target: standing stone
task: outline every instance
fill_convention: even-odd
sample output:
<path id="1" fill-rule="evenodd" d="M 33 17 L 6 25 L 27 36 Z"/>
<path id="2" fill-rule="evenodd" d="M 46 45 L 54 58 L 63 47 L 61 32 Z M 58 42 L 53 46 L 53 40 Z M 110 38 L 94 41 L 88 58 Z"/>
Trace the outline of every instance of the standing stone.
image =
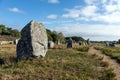
<path id="1" fill-rule="evenodd" d="M 90 45 L 90 41 L 88 37 L 87 42 L 87 44 Z"/>
<path id="2" fill-rule="evenodd" d="M 82 42 L 83 46 L 85 46 L 87 44 L 84 42 Z"/>
<path id="3" fill-rule="evenodd" d="M 52 41 L 48 41 L 48 48 L 54 48 L 54 42 Z"/>
<path id="4" fill-rule="evenodd" d="M 106 46 L 111 47 L 115 47 L 115 43 L 113 42 L 106 42 Z"/>
<path id="5" fill-rule="evenodd" d="M 60 44 L 60 40 L 56 40 L 55 42 L 58 46 Z"/>
<path id="6" fill-rule="evenodd" d="M 41 23 L 39 24 L 34 21 L 32 21 L 29 23 L 22 29 L 21 34 L 21 38 L 18 43 L 17 46 L 17 59 L 25 59 L 33 56 L 36 57 L 40 58 L 41 57 L 45 57 L 46 53 L 48 48 L 47 47 L 48 42 L 46 30 L 43 24 Z"/>
<path id="7" fill-rule="evenodd" d="M 77 42 L 80 44 L 78 45 L 82 45 L 82 41 Z"/>
<path id="8" fill-rule="evenodd" d="M 68 42 L 67 43 L 67 48 L 72 48 L 72 38 L 69 38 Z"/>
<path id="9" fill-rule="evenodd" d="M 118 41 L 118 44 L 120 44 L 120 38 Z"/>
<path id="10" fill-rule="evenodd" d="M 16 45 L 17 45 L 19 40 L 20 39 L 16 39 L 12 42 Z"/>
<path id="11" fill-rule="evenodd" d="M 108 48 L 109 46 L 109 42 L 107 42 L 105 43 Z"/>

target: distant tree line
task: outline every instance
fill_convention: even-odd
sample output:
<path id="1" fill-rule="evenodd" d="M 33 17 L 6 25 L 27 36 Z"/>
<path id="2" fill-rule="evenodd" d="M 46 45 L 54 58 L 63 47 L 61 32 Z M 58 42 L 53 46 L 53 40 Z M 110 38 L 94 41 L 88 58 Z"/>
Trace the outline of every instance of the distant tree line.
<path id="1" fill-rule="evenodd" d="M 0 27 L 0 35 L 2 36 L 6 35 L 4 36 L 10 36 L 18 38 L 20 38 L 21 34 L 20 34 L 19 30 L 10 28 L 5 26 L 6 25 L 1 24 Z"/>
<path id="2" fill-rule="evenodd" d="M 65 42 L 65 40 L 64 36 L 61 32 L 59 33 L 55 31 L 52 31 L 48 29 L 46 29 L 48 38 L 48 41 L 51 41 L 56 42 L 58 39 L 61 43 L 64 42 Z"/>
<path id="3" fill-rule="evenodd" d="M 70 38 L 73 38 L 71 39 L 75 42 L 81 41 L 85 41 L 82 37 L 78 36 L 72 36 L 70 37 L 65 37 L 66 41 Z"/>
<path id="4" fill-rule="evenodd" d="M 64 37 L 63 33 L 59 32 L 61 33 L 57 33 L 56 31 L 52 31 L 48 29 L 46 29 L 49 42 L 50 41 L 56 42 L 54 41 L 59 40 L 60 40 L 61 44 L 62 43 L 68 42 L 66 41 L 70 38 L 72 38 L 73 42 L 84 41 L 85 41 L 85 39 L 79 36 L 74 36 L 68 37 Z"/>
<path id="5" fill-rule="evenodd" d="M 5 39 L 7 35 L 7 39 L 9 37 L 20 38 L 21 36 L 21 32 L 19 30 L 10 28 L 11 27 L 6 27 L 5 25 L 1 24 L 0 25 L 0 36 L 4 36 Z M 53 41 L 54 42 L 58 40 L 61 42 L 64 42 L 65 40 L 65 39 L 62 33 L 61 32 L 59 33 L 55 32 L 57 31 L 52 31 L 48 29 L 46 29 L 48 38 L 49 41 Z"/>
<path id="6" fill-rule="evenodd" d="M 56 42 L 58 39 L 60 42 L 61 43 L 65 43 L 65 40 L 66 42 L 69 38 L 73 38 L 71 39 L 76 42 L 80 41 L 84 41 L 85 40 L 81 37 L 76 36 L 68 37 L 64 37 L 63 33 L 59 32 L 59 33 L 55 31 L 52 31 L 48 29 L 46 29 L 48 38 L 48 41 L 51 41 Z M 19 30 L 10 28 L 11 27 L 6 27 L 5 25 L 1 24 L 0 25 L 0 36 L 8 36 L 16 38 L 20 38 L 21 36 L 21 32 L 20 34 Z"/>

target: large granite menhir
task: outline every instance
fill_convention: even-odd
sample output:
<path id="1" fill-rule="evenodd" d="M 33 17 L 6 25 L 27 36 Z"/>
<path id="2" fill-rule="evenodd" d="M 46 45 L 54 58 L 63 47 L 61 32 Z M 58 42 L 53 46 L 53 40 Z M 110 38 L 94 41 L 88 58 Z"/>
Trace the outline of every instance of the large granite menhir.
<path id="1" fill-rule="evenodd" d="M 42 58 L 40 57 L 45 57 L 46 53 L 48 48 L 47 49 L 48 42 L 46 30 L 43 24 L 41 23 L 39 24 L 34 21 L 32 21 L 29 23 L 22 29 L 21 34 L 21 38 L 18 43 L 17 46 L 17 59 L 25 59 L 33 56 L 35 57 Z"/>

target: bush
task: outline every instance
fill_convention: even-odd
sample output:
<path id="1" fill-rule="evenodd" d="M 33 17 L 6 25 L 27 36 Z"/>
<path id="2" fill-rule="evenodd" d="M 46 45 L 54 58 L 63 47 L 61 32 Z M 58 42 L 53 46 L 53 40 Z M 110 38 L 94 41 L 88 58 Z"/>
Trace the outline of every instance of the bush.
<path id="1" fill-rule="evenodd" d="M 108 67 L 110 65 L 106 62 L 102 62 L 100 63 L 101 67 Z"/>
<path id="2" fill-rule="evenodd" d="M 102 77 L 105 77 L 105 80 L 113 80 L 116 75 L 117 74 L 113 73 L 113 69 L 106 69 L 104 72 L 104 76 Z"/>
<path id="3" fill-rule="evenodd" d="M 79 50 L 77 51 L 88 52 L 89 48 L 89 46 L 81 46 L 75 49 Z"/>

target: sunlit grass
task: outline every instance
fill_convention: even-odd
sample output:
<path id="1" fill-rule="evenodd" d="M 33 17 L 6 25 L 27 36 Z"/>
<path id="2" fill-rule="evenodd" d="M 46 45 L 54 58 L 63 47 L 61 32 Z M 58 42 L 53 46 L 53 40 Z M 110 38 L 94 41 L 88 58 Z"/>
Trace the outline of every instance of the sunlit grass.
<path id="1" fill-rule="evenodd" d="M 108 67 L 108 64 L 106 62 L 102 62 L 100 58 L 99 60 L 99 57 L 95 55 L 88 55 L 87 52 L 82 52 L 75 49 L 69 49 L 65 48 L 65 44 L 64 47 L 58 46 L 57 48 L 53 49 L 49 49 L 47 53 L 45 58 L 43 59 L 35 59 L 31 58 L 27 60 L 23 60 L 18 62 L 16 62 L 16 54 L 15 45 L 3 45 L 5 46 L 0 46 L 0 59 L 4 60 L 5 64 L 2 64 L 0 67 L 0 79 L 4 79 L 9 80 L 11 79 L 16 80 L 53 80 L 110 80 L 114 78 L 114 74 L 111 69 L 110 71 L 107 67 Z M 112 78 L 111 76 L 109 77 L 108 75 L 112 75 Z"/>
<path id="2" fill-rule="evenodd" d="M 76 47 L 75 49 L 82 52 L 88 52 L 89 48 L 89 46 L 78 46 L 80 47 Z"/>
<path id="3" fill-rule="evenodd" d="M 120 47 L 110 47 L 102 46 L 98 46 L 94 48 L 97 48 L 95 49 L 102 50 L 103 53 L 109 56 L 114 59 L 116 59 L 119 63 L 120 61 Z"/>

